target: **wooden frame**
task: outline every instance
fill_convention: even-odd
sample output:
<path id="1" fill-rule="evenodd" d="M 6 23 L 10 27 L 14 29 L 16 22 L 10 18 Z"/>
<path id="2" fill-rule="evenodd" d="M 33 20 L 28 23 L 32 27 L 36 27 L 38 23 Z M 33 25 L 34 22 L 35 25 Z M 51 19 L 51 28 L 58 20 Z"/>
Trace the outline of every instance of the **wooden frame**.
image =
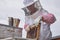
<path id="1" fill-rule="evenodd" d="M 27 32 L 27 38 L 35 39 L 38 40 L 40 35 L 40 27 L 41 23 L 40 22 L 37 26 L 36 28 L 36 26 L 31 29 L 29 29 L 31 30 Z"/>

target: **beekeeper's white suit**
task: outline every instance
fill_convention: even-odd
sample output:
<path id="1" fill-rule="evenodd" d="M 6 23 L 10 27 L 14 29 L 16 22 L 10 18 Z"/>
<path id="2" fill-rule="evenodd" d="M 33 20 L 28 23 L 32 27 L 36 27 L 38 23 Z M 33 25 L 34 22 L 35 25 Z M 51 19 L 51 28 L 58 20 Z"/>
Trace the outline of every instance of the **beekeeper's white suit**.
<path id="1" fill-rule="evenodd" d="M 48 24 L 42 21 L 41 21 L 41 30 L 40 30 L 40 37 L 39 37 L 39 40 L 50 40 L 52 36 L 51 31 L 50 31 L 50 24 Z M 36 23 L 37 22 L 37 19 L 39 21 L 39 18 L 40 16 L 39 16 L 40 15 L 40 11 L 38 10 L 36 13 L 36 14 L 39 14 L 39 15 L 37 15 L 39 17 L 35 19 L 29 18 L 29 17 L 26 17 L 26 21 L 25 22 L 26 22 L 26 24 L 32 25 L 34 22 Z M 47 12 L 44 11 L 43 10 L 41 11 L 43 14 L 47 14 Z"/>
<path id="2" fill-rule="evenodd" d="M 28 14 L 29 16 L 27 16 L 25 17 L 26 19 L 25 19 L 26 24 L 31 25 L 39 21 L 39 19 L 41 19 L 42 15 L 45 15 L 49 13 L 46 10 L 43 9 L 39 3 L 39 6 L 37 5 L 38 7 L 37 7 L 38 8 L 38 11 L 37 11 L 33 14 L 32 15 L 29 15 L 28 13 L 30 12 L 27 13 L 26 10 L 28 11 L 28 9 L 27 8 L 23 9 L 25 11 L 26 15 Z M 39 40 L 51 40 L 52 34 L 50 29 L 50 24 L 48 24 L 42 21 L 40 21 L 41 23 L 40 37 L 39 37 Z M 33 0 L 24 0 L 24 3 L 25 5 L 27 4 L 30 5 L 29 2 L 32 4 L 34 2 L 32 2 Z M 25 4 L 25 3 L 27 3 Z M 27 9 L 25 10 L 25 9 Z M 40 6 L 40 7 L 39 6 Z"/>

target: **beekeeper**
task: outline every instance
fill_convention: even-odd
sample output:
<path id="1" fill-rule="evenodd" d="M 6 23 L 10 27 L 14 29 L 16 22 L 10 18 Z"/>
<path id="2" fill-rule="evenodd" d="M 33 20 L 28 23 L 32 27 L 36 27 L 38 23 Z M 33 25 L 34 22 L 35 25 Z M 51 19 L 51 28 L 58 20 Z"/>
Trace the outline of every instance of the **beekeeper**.
<path id="1" fill-rule="evenodd" d="M 22 8 L 24 10 L 25 14 L 25 26 L 24 27 L 26 31 L 29 31 L 29 29 L 32 28 L 28 26 L 31 25 L 37 22 L 39 22 L 39 19 L 43 19 L 44 20 L 40 21 L 41 23 L 41 27 L 39 40 L 51 40 L 52 34 L 50 29 L 50 25 L 54 23 L 56 20 L 55 16 L 44 9 L 42 7 L 39 1 L 40 0 L 24 0 L 23 2 L 25 6 L 26 7 Z"/>

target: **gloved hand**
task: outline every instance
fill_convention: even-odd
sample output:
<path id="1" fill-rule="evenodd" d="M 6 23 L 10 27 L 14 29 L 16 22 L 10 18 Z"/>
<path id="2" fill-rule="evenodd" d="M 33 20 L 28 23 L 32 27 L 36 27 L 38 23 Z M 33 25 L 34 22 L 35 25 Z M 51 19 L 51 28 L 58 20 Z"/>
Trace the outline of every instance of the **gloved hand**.
<path id="1" fill-rule="evenodd" d="M 54 15 L 49 13 L 50 14 L 44 15 L 42 17 L 42 21 L 47 23 L 50 24 L 54 23 L 56 20 L 55 16 Z"/>
<path id="2" fill-rule="evenodd" d="M 28 31 L 26 32 L 30 31 L 29 25 L 27 24 L 25 24 L 24 27 L 25 31 Z"/>
<path id="3" fill-rule="evenodd" d="M 32 29 L 38 25 L 34 25 L 36 24 L 29 25 L 25 24 L 24 27 L 25 31 L 27 31 L 27 32 L 31 30 L 29 29 Z"/>

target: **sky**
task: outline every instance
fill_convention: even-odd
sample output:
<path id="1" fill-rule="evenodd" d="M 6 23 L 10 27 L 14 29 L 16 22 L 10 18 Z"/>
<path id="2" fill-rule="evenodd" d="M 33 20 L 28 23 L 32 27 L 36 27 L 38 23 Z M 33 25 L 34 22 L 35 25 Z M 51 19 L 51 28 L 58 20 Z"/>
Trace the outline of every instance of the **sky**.
<path id="1" fill-rule="evenodd" d="M 40 0 L 43 7 L 45 9 L 50 13 L 54 14 L 56 18 L 56 22 L 53 24 L 51 26 L 52 35 L 53 37 L 56 36 L 60 35 L 60 0 Z"/>
<path id="2" fill-rule="evenodd" d="M 23 28 L 25 20 L 24 19 L 24 13 L 22 9 L 20 8 L 24 7 L 23 2 L 23 0 L 0 0 L 0 23 L 5 24 L 9 25 L 8 24 L 8 17 L 10 17 L 19 18 L 21 21 L 19 27 L 22 27 Z M 56 36 L 60 35 L 60 0 L 40 0 L 42 7 L 48 11 L 50 13 L 54 14 L 56 18 L 57 19 L 55 23 L 51 25 L 51 30 L 54 38 L 54 36 Z M 24 32 L 24 31 L 23 30 L 23 32 Z M 24 36 L 25 38 L 25 35 Z"/>
<path id="3" fill-rule="evenodd" d="M 21 25 L 23 25 L 24 20 L 24 16 L 23 18 L 24 14 L 21 8 L 24 6 L 21 0 L 0 0 L 0 20 L 4 20 L 0 22 L 3 23 L 4 21 L 4 24 L 8 24 L 8 17 L 18 18 L 21 19 Z M 6 21 L 6 22 L 5 23 L 5 21 Z"/>

